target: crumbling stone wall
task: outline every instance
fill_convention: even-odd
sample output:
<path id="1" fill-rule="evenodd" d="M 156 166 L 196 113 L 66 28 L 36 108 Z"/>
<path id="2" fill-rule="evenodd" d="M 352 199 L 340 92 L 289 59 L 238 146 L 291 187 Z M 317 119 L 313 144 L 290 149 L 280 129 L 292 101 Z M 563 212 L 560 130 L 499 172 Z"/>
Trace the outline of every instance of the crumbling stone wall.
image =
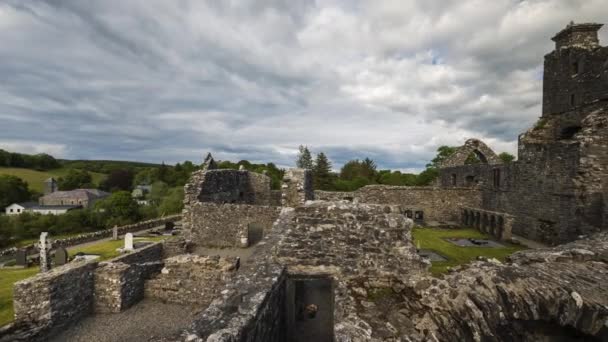
<path id="1" fill-rule="evenodd" d="M 187 254 L 176 256 L 166 259 L 161 273 L 154 278 L 147 281 L 145 285 L 145 296 L 167 302 L 205 307 L 218 296 L 225 283 L 231 280 L 239 265 L 238 259 L 234 257 L 204 256 Z"/>
<path id="2" fill-rule="evenodd" d="M 118 257 L 106 262 L 100 263 L 98 268 L 95 271 L 95 291 L 94 289 L 95 301 L 95 312 L 110 313 L 120 312 L 130 307 L 140 301 L 144 296 L 144 282 L 159 273 L 163 267 L 162 256 L 163 243 L 159 242 L 127 254 Z"/>
<path id="3" fill-rule="evenodd" d="M 375 185 L 370 185 L 353 192 L 334 192 L 316 191 L 315 196 L 322 200 L 354 200 L 360 203 L 381 204 L 395 205 L 400 207 L 401 213 L 423 211 L 423 220 L 428 222 L 433 221 L 443 222 L 450 221 L 458 222 L 460 219 L 460 206 L 479 207 L 481 204 L 481 192 L 475 189 L 467 188 L 412 187 Z"/>
<path id="4" fill-rule="evenodd" d="M 211 304 L 194 323 L 192 330 L 183 333 L 181 338 L 171 337 L 166 340 L 183 339 L 229 341 L 287 341 L 285 302 L 286 291 L 285 284 L 290 275 L 321 275 L 333 279 L 335 286 L 336 307 L 335 311 L 336 337 L 347 338 L 357 335 L 368 336 L 366 319 L 359 317 L 357 312 L 361 304 L 353 300 L 353 294 L 399 285 L 402 280 L 426 269 L 429 265 L 419 258 L 411 241 L 412 221 L 404 217 L 395 206 L 362 204 L 355 204 L 344 202 L 310 202 L 295 209 L 284 207 L 271 232 L 257 248 L 254 257 L 236 277 L 234 282 L 227 284 L 221 299 Z"/>
<path id="5" fill-rule="evenodd" d="M 554 248 L 518 252 L 510 257 L 510 262 L 504 264 L 494 260 L 479 261 L 462 267 L 440 279 L 432 277 L 422 277 L 413 281 L 411 286 L 402 292 L 403 301 L 389 309 L 396 314 L 390 316 L 389 323 L 398 328 L 397 336 L 407 336 L 412 341 L 438 340 L 443 341 L 466 341 L 470 340 L 487 341 L 604 341 L 608 339 L 608 289 L 605 285 L 608 280 L 608 233 L 602 233 L 587 239 Z M 399 323 L 405 321 L 412 322 L 408 324 Z"/>
<path id="6" fill-rule="evenodd" d="M 444 168 L 464 165 L 471 154 L 475 154 L 481 163 L 493 165 L 502 163 L 501 159 L 496 155 L 494 151 L 483 142 L 476 139 L 470 139 L 465 142 L 465 144 L 457 149 L 452 155 L 442 162 L 441 167 Z"/>
<path id="7" fill-rule="evenodd" d="M 543 93 L 543 117 L 548 117 L 555 114 L 569 111 L 578 106 L 589 104 L 600 99 L 608 97 L 608 91 L 605 80 L 602 76 L 605 71 L 605 64 L 608 59 L 608 47 L 599 46 L 598 31 L 602 26 L 601 24 L 574 24 L 568 26 L 557 34 L 553 39 L 556 43 L 555 50 L 546 55 L 544 60 Z"/>
<path id="8" fill-rule="evenodd" d="M 491 235 L 500 240 L 509 241 L 512 237 L 512 228 L 514 219 L 513 216 L 503 213 L 477 209 L 479 208 L 462 207 L 461 212 L 461 223 L 463 227 L 472 227 L 476 228 L 482 232 Z"/>
<path id="9" fill-rule="evenodd" d="M 75 262 L 52 270 L 15 283 L 13 303 L 15 314 L 15 323 L 11 325 L 10 330 L 0 337 L 0 341 L 36 341 L 53 332 L 92 312 L 94 293 L 94 271 L 97 266 L 97 262 Z"/>
<path id="10" fill-rule="evenodd" d="M 185 187 L 185 201 L 186 205 L 201 202 L 244 204 L 270 205 L 272 200 L 271 191 L 271 180 L 268 176 L 244 170 L 216 169 L 218 170 L 201 170 L 193 172 L 190 180 Z"/>
<path id="11" fill-rule="evenodd" d="M 442 188 L 465 187 L 479 189 L 482 195 L 481 205 L 473 207 L 491 211 L 508 213 L 514 217 L 513 233 L 553 245 L 569 241 L 607 229 L 608 207 L 606 203 L 608 182 L 608 130 L 607 126 L 608 100 L 608 48 L 600 46 L 597 37 L 598 24 L 571 24 L 555 36 L 556 49 L 545 57 L 543 100 L 543 115 L 535 126 L 519 137 L 518 161 L 503 165 L 447 165 L 441 169 L 439 182 Z"/>
<path id="12" fill-rule="evenodd" d="M 185 238 L 191 241 L 197 246 L 216 247 L 235 247 L 240 246 L 241 237 L 248 236 L 249 227 L 253 224 L 261 226 L 267 232 L 280 213 L 280 207 L 251 205 L 241 205 L 229 204 L 219 205 L 211 203 L 204 203 L 198 202 L 189 206 L 183 213 L 184 219 L 188 224 L 184 224 L 183 233 Z"/>
<path id="13" fill-rule="evenodd" d="M 285 174 L 282 181 L 282 205 L 286 207 L 295 207 L 300 205 L 309 200 L 314 200 L 314 194 L 312 178 L 312 173 L 310 170 L 302 169 L 288 169 Z"/>

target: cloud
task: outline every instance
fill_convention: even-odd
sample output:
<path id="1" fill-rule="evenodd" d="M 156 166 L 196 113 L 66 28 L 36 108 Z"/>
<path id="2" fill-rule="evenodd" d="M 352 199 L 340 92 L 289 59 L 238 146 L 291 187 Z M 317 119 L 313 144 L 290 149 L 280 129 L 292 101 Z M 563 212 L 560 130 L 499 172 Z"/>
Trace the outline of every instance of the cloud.
<path id="1" fill-rule="evenodd" d="M 481 138 L 498 151 L 516 152 L 517 136 L 534 122 L 541 113 L 542 56 L 554 48 L 550 38 L 570 21 L 601 21 L 608 16 L 608 9 L 602 0 L 457 1 L 345 0 L 183 1 L 58 0 L 40 1 L 8 0 L 0 3 L 0 71 L 4 78 L 0 86 L 0 148 L 51 153 L 70 158 L 124 159 L 172 163 L 188 159 L 199 162 L 208 150 L 221 159 L 248 160 L 291 166 L 300 143 L 327 154 L 337 168 L 349 159 L 371 157 L 383 168 L 419 170 L 432 158 L 438 145 L 457 145 L 472 137 Z M 608 41 L 608 30 L 602 31 L 601 40 Z"/>

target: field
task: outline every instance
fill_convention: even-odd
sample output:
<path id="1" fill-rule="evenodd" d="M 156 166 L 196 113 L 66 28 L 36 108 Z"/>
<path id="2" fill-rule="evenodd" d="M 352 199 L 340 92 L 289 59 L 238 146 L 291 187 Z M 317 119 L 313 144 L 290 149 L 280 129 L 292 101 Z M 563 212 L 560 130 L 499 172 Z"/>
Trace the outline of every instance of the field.
<path id="1" fill-rule="evenodd" d="M 448 258 L 448 261 L 440 262 L 433 262 L 430 271 L 435 275 L 446 272 L 448 267 L 465 264 L 479 256 L 491 257 L 502 261 L 509 255 L 525 248 L 500 242 L 506 246 L 502 248 L 470 247 L 461 247 L 444 240 L 446 238 L 464 238 L 487 239 L 492 239 L 492 238 L 474 229 L 451 229 L 419 228 L 414 228 L 413 232 L 414 242 L 418 248 L 425 249 L 431 249 Z"/>
<path id="2" fill-rule="evenodd" d="M 26 269 L 0 268 L 0 326 L 4 325 L 12 321 L 14 313 L 12 300 L 13 296 L 12 292 L 14 283 L 32 276 L 38 273 L 39 267 L 31 267 Z M 116 241 L 103 241 L 98 243 L 94 243 L 80 248 L 69 249 L 69 254 L 73 255 L 79 252 L 83 252 L 91 254 L 97 254 L 101 255 L 99 261 L 107 260 L 116 257 L 119 253 L 116 249 L 124 245 L 124 240 Z M 147 241 L 159 241 L 168 237 L 153 237 L 142 239 L 135 238 L 135 242 L 144 240 Z"/>
<path id="3" fill-rule="evenodd" d="M 43 193 L 43 181 L 51 177 L 59 178 L 66 175 L 71 168 L 63 168 L 46 171 L 38 171 L 30 169 L 0 167 L 0 174 L 7 174 L 16 176 L 27 182 L 30 189 Z M 95 184 L 99 184 L 106 176 L 105 174 L 90 172 L 91 175 Z"/>
<path id="4" fill-rule="evenodd" d="M 13 305 L 12 298 L 13 284 L 16 282 L 34 275 L 39 272 L 37 267 L 31 267 L 27 269 L 0 269 L 0 326 L 8 323 L 13 320 Z"/>

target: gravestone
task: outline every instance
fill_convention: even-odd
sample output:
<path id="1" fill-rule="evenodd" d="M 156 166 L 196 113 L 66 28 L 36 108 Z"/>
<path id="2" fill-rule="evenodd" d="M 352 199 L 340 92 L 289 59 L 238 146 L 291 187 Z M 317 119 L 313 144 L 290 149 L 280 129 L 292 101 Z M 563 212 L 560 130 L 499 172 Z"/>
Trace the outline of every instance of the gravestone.
<path id="1" fill-rule="evenodd" d="M 113 229 L 113 240 L 117 240 L 119 239 L 118 232 L 118 226 L 114 226 Z"/>
<path id="2" fill-rule="evenodd" d="M 129 233 L 125 234 L 125 243 L 124 250 L 127 251 L 132 251 L 134 250 L 133 239 L 133 235 L 132 233 Z"/>
<path id="3" fill-rule="evenodd" d="M 23 249 L 18 249 L 16 255 L 16 265 L 18 266 L 22 266 L 27 267 L 27 251 Z"/>
<path id="4" fill-rule="evenodd" d="M 40 268 L 41 272 L 45 272 L 49 271 L 51 267 L 50 262 L 50 257 L 49 253 L 52 246 L 50 239 L 47 232 L 42 232 L 40 236 L 39 247 Z"/>
<path id="5" fill-rule="evenodd" d="M 61 247 L 55 251 L 54 262 L 55 266 L 57 266 L 64 265 L 68 263 L 68 253 L 66 249 Z"/>

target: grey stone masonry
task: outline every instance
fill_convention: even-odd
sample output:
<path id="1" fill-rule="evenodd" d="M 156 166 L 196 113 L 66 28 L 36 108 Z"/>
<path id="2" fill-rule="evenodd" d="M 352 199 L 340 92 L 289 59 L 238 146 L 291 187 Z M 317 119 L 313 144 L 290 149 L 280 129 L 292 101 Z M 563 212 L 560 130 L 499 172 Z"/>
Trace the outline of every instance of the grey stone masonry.
<path id="1" fill-rule="evenodd" d="M 97 266 L 96 262 L 74 262 L 18 282 L 14 286 L 14 296 L 15 324 L 18 326 L 22 324 L 28 326 L 32 339 L 39 335 L 48 333 L 52 330 L 65 326 L 91 313 L 93 306 L 94 271 Z"/>
<path id="2" fill-rule="evenodd" d="M 217 297 L 225 284 L 230 280 L 237 270 L 238 264 L 238 259 L 233 257 L 205 256 L 200 256 L 188 254 L 171 257 L 165 260 L 163 269 L 156 277 L 146 282 L 145 287 L 145 297 L 173 303 L 194 305 L 204 307 Z"/>
<path id="3" fill-rule="evenodd" d="M 95 272 L 95 311 L 104 313 L 115 312 L 120 312 L 130 307 L 142 299 L 144 294 L 144 282 L 160 272 L 163 266 L 162 258 L 163 252 L 163 242 L 157 242 L 105 262 L 101 263 Z"/>
<path id="4" fill-rule="evenodd" d="M 305 169 L 290 169 L 286 171 L 282 181 L 282 206 L 287 207 L 296 207 L 306 202 L 306 201 L 314 199 L 314 194 L 312 176 L 312 171 Z"/>

